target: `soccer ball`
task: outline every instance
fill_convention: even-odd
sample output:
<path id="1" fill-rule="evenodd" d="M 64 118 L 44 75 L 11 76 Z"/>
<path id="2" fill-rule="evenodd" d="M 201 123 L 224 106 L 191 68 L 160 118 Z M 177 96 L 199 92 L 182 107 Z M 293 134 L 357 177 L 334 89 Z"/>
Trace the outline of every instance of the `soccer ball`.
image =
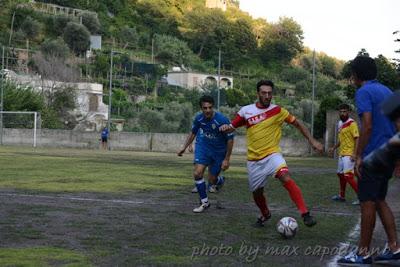
<path id="1" fill-rule="evenodd" d="M 296 235 L 298 228 L 298 224 L 296 220 L 294 218 L 290 217 L 282 217 L 277 224 L 277 230 L 279 234 L 285 238 L 292 238 Z"/>

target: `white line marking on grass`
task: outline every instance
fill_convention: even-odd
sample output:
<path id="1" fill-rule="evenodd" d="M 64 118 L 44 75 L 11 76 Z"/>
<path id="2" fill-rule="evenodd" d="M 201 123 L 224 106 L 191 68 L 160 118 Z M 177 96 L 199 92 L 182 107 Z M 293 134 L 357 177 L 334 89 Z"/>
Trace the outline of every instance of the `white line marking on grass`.
<path id="1" fill-rule="evenodd" d="M 358 238 L 359 233 L 360 229 L 360 225 L 361 219 L 359 219 L 358 222 L 353 228 L 349 234 L 347 239 L 346 242 L 342 242 L 338 244 L 339 246 L 339 252 L 345 252 L 344 254 L 351 252 L 351 243 L 356 241 Z M 339 254 L 337 255 L 336 255 L 328 262 L 327 266 L 330 267 L 334 267 L 338 266 L 337 261 L 342 257 L 346 255 Z"/>
<path id="2" fill-rule="evenodd" d="M 127 200 L 109 199 L 97 199 L 91 198 L 73 197 L 53 196 L 39 195 L 21 194 L 17 194 L 1 193 L 0 195 L 6 196 L 17 197 L 37 198 L 52 199 L 60 199 L 76 201 L 100 202 L 113 203 L 134 204 L 143 204 L 146 202 L 142 201 L 131 201 Z"/>
<path id="3" fill-rule="evenodd" d="M 12 197 L 19 198 L 17 197 L 28 198 L 33 198 L 55 200 L 80 201 L 85 202 L 91 202 L 114 203 L 118 204 L 141 205 L 159 205 L 164 206 L 177 207 L 188 206 L 189 204 L 185 202 L 176 202 L 161 200 L 163 201 L 139 201 L 131 200 L 109 199 L 87 198 L 80 197 L 66 196 L 36 195 L 32 194 L 4 193 L 0 193 L 0 197 L 3 196 Z M 313 213 L 330 215 L 341 216 L 354 216 L 354 213 L 337 212 L 314 209 L 312 211 Z M 242 210 L 245 206 L 249 209 L 253 209 L 253 204 L 246 204 L 239 206 L 229 206 L 224 203 L 223 206 L 228 209 L 235 210 Z M 286 212 L 292 209 L 288 208 L 271 208 L 269 209 L 275 212 Z M 216 202 L 211 200 L 211 205 L 216 205 Z"/>

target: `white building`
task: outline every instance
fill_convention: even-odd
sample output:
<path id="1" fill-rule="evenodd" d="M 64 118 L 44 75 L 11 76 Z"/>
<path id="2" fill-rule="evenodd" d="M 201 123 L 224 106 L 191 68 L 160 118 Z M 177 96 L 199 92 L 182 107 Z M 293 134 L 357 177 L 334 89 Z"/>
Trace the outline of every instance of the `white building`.
<path id="1" fill-rule="evenodd" d="M 209 8 L 218 8 L 223 10 L 224 11 L 228 10 L 227 9 L 227 1 L 229 0 L 206 0 L 206 7 Z"/>
<path id="2" fill-rule="evenodd" d="M 210 85 L 214 84 L 216 86 L 218 83 L 218 75 L 208 74 L 195 72 L 185 71 L 169 71 L 167 77 L 168 85 L 177 86 L 190 89 L 201 89 L 205 85 Z M 233 88 L 233 77 L 221 75 L 220 78 L 220 87 L 226 89 Z"/>
<path id="3" fill-rule="evenodd" d="M 76 128 L 80 130 L 89 131 L 100 130 L 107 119 L 108 121 L 108 105 L 105 105 L 102 100 L 103 92 L 103 85 L 95 83 L 69 83 L 47 80 L 42 80 L 38 75 L 19 75 L 9 71 L 6 76 L 9 79 L 22 86 L 28 86 L 37 91 L 53 90 L 57 88 L 75 88 L 76 98 L 76 106 L 75 110 L 70 111 L 70 114 L 74 116 L 79 123 Z"/>

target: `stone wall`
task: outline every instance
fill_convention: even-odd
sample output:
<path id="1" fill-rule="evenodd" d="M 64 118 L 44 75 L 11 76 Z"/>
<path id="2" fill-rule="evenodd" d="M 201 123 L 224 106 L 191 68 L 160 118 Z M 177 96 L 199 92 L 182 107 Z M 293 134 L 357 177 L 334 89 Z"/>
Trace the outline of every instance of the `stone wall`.
<path id="1" fill-rule="evenodd" d="M 152 151 L 157 152 L 176 152 L 183 144 L 188 134 L 164 133 L 144 133 L 122 132 L 111 132 L 110 143 L 112 150 Z M 100 146 L 100 132 L 82 132 L 67 130 L 59 130 L 39 129 L 37 132 L 37 147 L 81 148 L 92 149 L 98 149 Z M 33 129 L 4 129 L 3 134 L 3 144 L 8 145 L 22 145 L 29 146 L 33 145 Z M 309 146 L 305 139 L 296 139 L 282 138 L 281 143 L 282 153 L 289 156 L 309 156 Z M 246 154 L 246 136 L 236 136 L 233 153 L 238 154 Z"/>

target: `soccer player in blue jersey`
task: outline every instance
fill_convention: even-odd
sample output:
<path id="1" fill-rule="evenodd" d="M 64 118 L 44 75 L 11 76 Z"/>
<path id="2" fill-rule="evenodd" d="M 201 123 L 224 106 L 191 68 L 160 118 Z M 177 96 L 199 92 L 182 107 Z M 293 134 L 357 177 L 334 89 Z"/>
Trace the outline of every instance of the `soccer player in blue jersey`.
<path id="1" fill-rule="evenodd" d="M 194 163 L 194 170 L 193 174 L 197 190 L 201 201 L 201 205 L 192 211 L 196 213 L 201 213 L 210 206 L 207 195 L 207 188 L 206 183 L 203 177 L 206 168 L 208 167 L 208 181 L 214 185 L 221 186 L 224 182 L 223 176 L 219 176 L 220 170 L 227 170 L 229 167 L 233 144 L 233 133 L 223 133 L 219 131 L 219 126 L 230 123 L 229 119 L 220 113 L 213 110 L 214 101 L 212 97 L 207 95 L 201 97 L 199 102 L 202 112 L 196 116 L 192 124 L 192 128 L 182 149 L 178 151 L 177 155 L 182 156 L 185 151 L 196 138 Z"/>

